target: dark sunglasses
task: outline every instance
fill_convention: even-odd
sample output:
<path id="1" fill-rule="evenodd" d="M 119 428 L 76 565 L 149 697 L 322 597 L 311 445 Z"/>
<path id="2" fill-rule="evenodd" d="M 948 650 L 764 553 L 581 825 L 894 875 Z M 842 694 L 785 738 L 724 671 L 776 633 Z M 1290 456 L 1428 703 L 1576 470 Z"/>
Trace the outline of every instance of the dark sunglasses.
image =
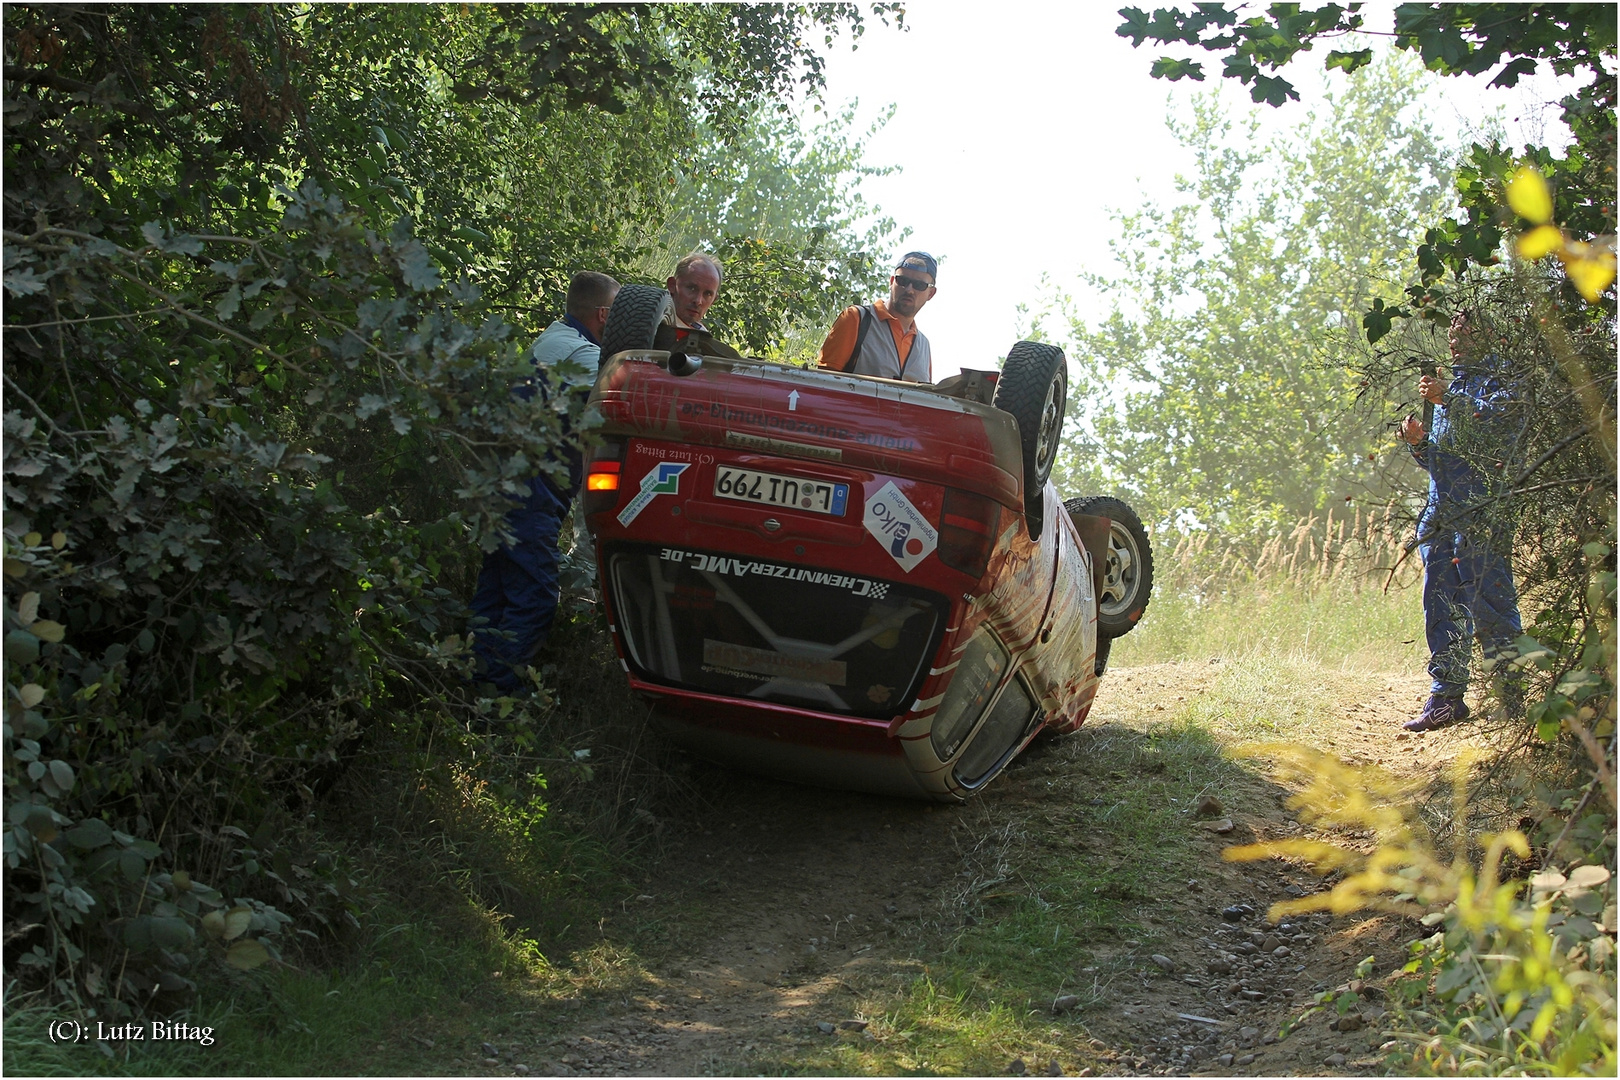
<path id="1" fill-rule="evenodd" d="M 893 280 L 898 284 L 914 291 L 925 291 L 933 287 L 932 283 L 913 278 L 895 275 Z"/>

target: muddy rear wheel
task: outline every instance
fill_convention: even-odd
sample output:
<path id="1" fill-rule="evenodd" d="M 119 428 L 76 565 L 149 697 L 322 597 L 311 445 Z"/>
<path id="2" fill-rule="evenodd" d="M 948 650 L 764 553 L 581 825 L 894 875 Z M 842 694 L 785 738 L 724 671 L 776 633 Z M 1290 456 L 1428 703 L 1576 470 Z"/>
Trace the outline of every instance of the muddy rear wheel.
<path id="1" fill-rule="evenodd" d="M 609 312 L 602 343 L 601 357 L 604 361 L 625 350 L 653 348 L 657 328 L 673 315 L 673 300 L 665 289 L 645 285 L 627 284 L 621 287 Z"/>
<path id="2" fill-rule="evenodd" d="M 1019 341 L 1010 349 L 997 382 L 994 405 L 1011 414 L 1018 423 L 1023 461 L 1023 478 L 1027 523 L 1031 539 L 1038 539 L 1044 515 L 1043 492 L 1059 447 L 1066 406 L 1067 371 L 1064 353 L 1057 346 L 1031 341 Z"/>

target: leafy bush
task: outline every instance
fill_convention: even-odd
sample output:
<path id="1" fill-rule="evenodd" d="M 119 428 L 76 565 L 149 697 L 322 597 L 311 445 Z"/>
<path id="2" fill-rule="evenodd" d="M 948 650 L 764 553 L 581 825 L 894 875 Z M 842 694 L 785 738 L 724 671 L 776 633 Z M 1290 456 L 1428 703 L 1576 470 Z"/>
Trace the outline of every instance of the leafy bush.
<path id="1" fill-rule="evenodd" d="M 577 398 L 510 394 L 527 369 L 510 325 L 477 309 L 478 289 L 464 282 L 445 283 L 406 221 L 381 238 L 311 182 L 287 198 L 281 227 L 267 237 L 198 239 L 149 224 L 138 247 L 55 227 L 9 238 L 13 262 L 48 285 L 14 290 L 13 308 L 64 313 L 48 338 L 17 341 L 24 362 L 112 357 L 124 362 L 79 397 L 102 424 L 73 429 L 13 385 L 30 410 L 6 414 L 6 575 L 18 605 L 7 608 L 9 865 L 18 902 L 7 919 L 35 926 L 34 963 L 79 959 L 68 936 L 178 953 L 191 942 L 178 913 L 224 907 L 223 894 L 180 888 L 153 867 L 163 840 L 202 860 L 221 822 L 258 824 L 281 807 L 297 806 L 398 696 L 442 686 L 460 667 L 457 596 L 437 582 L 497 538 L 506 503 L 557 442 Z M 312 898 L 254 857 L 220 852 L 221 886 L 241 896 L 270 880 L 276 901 L 318 910 Z M 116 293 L 168 297 L 163 316 L 98 318 Z M 383 484 L 400 482 L 403 461 L 415 472 L 400 498 L 387 499 Z M 153 985 L 127 976 L 112 996 L 149 993 Z M 133 422 L 111 406 L 130 396 Z"/>
<path id="2" fill-rule="evenodd" d="M 1419 918 L 1436 933 L 1410 944 L 1412 959 L 1394 979 L 1395 1030 L 1408 1052 L 1395 1071 L 1442 1073 L 1612 1074 L 1616 1063 L 1615 911 L 1612 828 L 1606 841 L 1564 863 L 1568 874 L 1549 868 L 1526 879 L 1502 875 L 1504 856 L 1530 859 L 1532 848 L 1517 829 L 1482 835 L 1463 829 L 1448 860 L 1419 816 L 1416 783 L 1397 781 L 1376 767 L 1356 768 L 1300 746 L 1251 747 L 1251 755 L 1268 758 L 1302 788 L 1288 803 L 1305 821 L 1328 830 L 1364 831 L 1376 842 L 1370 852 L 1355 844 L 1313 839 L 1284 839 L 1229 848 L 1227 859 L 1296 858 L 1337 879 L 1330 890 L 1272 905 L 1272 918 L 1318 909 L 1340 914 L 1377 909 Z M 1470 812 L 1467 784 L 1471 762 L 1464 757 L 1452 777 L 1454 823 L 1465 827 Z M 1329 991 L 1318 1005 L 1344 1005 Z"/>
<path id="3" fill-rule="evenodd" d="M 340 940 L 362 906 L 330 853 L 300 849 L 288 838 L 366 739 L 408 744 L 422 724 L 489 711 L 489 702 L 456 703 L 467 662 L 459 627 L 480 553 L 500 543 L 504 511 L 537 471 L 565 479 L 556 451 L 585 427 L 579 371 L 557 370 L 539 387 L 524 348 L 576 269 L 631 266 L 660 230 L 675 169 L 696 134 L 698 103 L 760 107 L 820 75 L 806 32 L 861 27 L 855 8 L 529 6 L 11 5 L 5 9 L 6 105 L 4 217 L 5 357 L 5 913 L 8 978 L 114 1017 L 181 1001 L 206 956 L 245 971 L 285 954 L 295 940 Z"/>

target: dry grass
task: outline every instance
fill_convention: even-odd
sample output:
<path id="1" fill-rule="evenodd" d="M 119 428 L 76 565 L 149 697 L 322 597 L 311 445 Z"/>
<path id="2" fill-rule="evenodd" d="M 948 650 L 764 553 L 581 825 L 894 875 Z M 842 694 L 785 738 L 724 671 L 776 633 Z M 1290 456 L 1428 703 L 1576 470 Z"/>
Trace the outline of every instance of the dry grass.
<path id="1" fill-rule="evenodd" d="M 1113 655 L 1114 664 L 1133 666 L 1190 658 L 1290 660 L 1316 667 L 1352 671 L 1421 669 L 1425 655 L 1422 641 L 1421 566 L 1415 556 L 1404 554 L 1408 527 L 1397 512 L 1387 509 L 1380 514 L 1306 519 L 1289 532 L 1257 545 L 1226 541 L 1210 531 L 1183 535 L 1156 557 L 1154 595 L 1139 630 L 1118 642 Z"/>

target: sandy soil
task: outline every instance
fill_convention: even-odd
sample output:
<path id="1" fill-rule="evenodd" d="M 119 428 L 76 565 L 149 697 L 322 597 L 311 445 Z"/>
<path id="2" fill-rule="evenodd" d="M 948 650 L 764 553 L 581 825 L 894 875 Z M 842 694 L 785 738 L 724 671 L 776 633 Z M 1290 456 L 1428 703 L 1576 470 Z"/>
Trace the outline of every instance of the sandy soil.
<path id="1" fill-rule="evenodd" d="M 962 923 L 973 888 L 1006 867 L 1008 837 L 1053 829 L 1072 796 L 1051 783 L 1110 730 L 1147 731 L 1206 689 L 1219 670 L 1219 661 L 1111 670 L 1086 728 L 1074 736 L 1037 745 L 973 802 L 961 807 L 937 807 L 741 778 L 691 820 L 668 823 L 669 847 L 653 881 L 624 907 L 700 909 L 725 928 L 713 937 L 684 939 L 681 925 L 670 927 L 676 958 L 656 972 L 661 986 L 580 1018 L 555 1037 L 513 1043 L 493 1036 L 494 1061 L 480 1051 L 448 1067 L 466 1073 L 689 1076 L 743 1072 L 757 1053 L 790 1058 L 818 1040 L 871 1038 L 854 1010 L 860 991 L 917 974 L 916 944 Z M 1066 1074 L 1366 1075 L 1379 1071 L 1380 1007 L 1375 997 L 1359 1031 L 1330 1030 L 1327 1016 L 1316 1016 L 1279 1042 L 1274 1034 L 1321 989 L 1342 986 L 1368 954 L 1387 972 L 1419 928 L 1400 919 L 1303 917 L 1277 928 L 1263 919 L 1269 903 L 1324 886 L 1304 869 L 1277 863 L 1231 864 L 1220 859 L 1222 846 L 1257 838 L 1302 834 L 1275 786 L 1262 798 L 1245 798 L 1225 836 L 1188 822 L 1199 833 L 1185 886 L 1157 899 L 1150 921 L 1163 931 L 1151 944 L 1114 940 L 1098 946 L 1092 985 L 1092 1003 L 1051 1020 L 1077 1051 L 1055 1065 Z M 1346 701 L 1336 724 L 1312 733 L 1312 744 L 1352 762 L 1379 763 L 1396 772 L 1433 772 L 1477 736 L 1468 726 L 1414 737 L 1399 730 L 1427 689 L 1422 676 L 1344 675 L 1335 699 Z M 1008 1060 L 1006 1072 L 1047 1073 L 1048 1060 Z M 1245 903 L 1257 914 L 1232 921 L 1222 910 Z M 1081 843 L 1082 857 L 1109 858 L 1110 853 Z"/>

